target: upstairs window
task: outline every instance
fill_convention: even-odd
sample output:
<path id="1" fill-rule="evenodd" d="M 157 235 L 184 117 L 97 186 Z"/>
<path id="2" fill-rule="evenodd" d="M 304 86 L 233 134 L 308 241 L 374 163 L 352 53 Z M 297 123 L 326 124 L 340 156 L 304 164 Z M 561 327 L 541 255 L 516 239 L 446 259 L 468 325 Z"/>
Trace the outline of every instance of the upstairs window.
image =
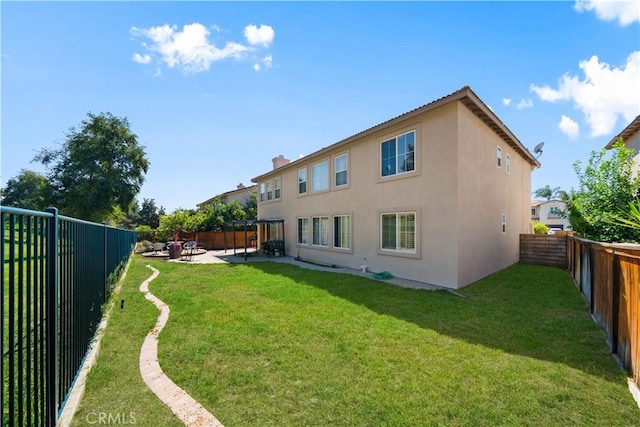
<path id="1" fill-rule="evenodd" d="M 510 173 L 510 156 L 508 153 L 506 156 L 506 172 L 509 173 Z"/>
<path id="2" fill-rule="evenodd" d="M 556 206 L 552 206 L 549 210 L 548 218 L 553 219 L 557 219 L 562 218 L 563 214 L 563 212 L 560 208 Z"/>
<path id="3" fill-rule="evenodd" d="M 264 202 L 265 200 L 265 183 L 261 183 L 259 189 L 260 187 L 260 202 Z"/>
<path id="4" fill-rule="evenodd" d="M 329 161 L 324 161 L 311 166 L 311 191 L 316 192 L 326 190 L 329 188 Z"/>
<path id="5" fill-rule="evenodd" d="M 276 178 L 274 181 L 274 187 L 275 199 L 278 200 L 281 198 L 281 180 L 280 178 Z"/>
<path id="6" fill-rule="evenodd" d="M 502 233 L 506 233 L 506 224 L 507 218 L 506 214 L 502 214 L 502 222 L 501 226 L 502 230 Z"/>
<path id="7" fill-rule="evenodd" d="M 335 158 L 335 187 L 343 186 L 348 184 L 348 158 L 346 153 Z"/>
<path id="8" fill-rule="evenodd" d="M 298 170 L 298 194 L 306 194 L 307 192 L 307 169 L 306 168 Z"/>
<path id="9" fill-rule="evenodd" d="M 497 147 L 497 167 L 500 168 L 502 167 L 502 151 L 501 147 Z"/>
<path id="10" fill-rule="evenodd" d="M 415 130 L 388 140 L 381 143 L 381 176 L 384 177 L 415 171 Z"/>
<path id="11" fill-rule="evenodd" d="M 267 200 L 269 201 L 273 199 L 272 182 L 267 182 L 266 185 Z"/>

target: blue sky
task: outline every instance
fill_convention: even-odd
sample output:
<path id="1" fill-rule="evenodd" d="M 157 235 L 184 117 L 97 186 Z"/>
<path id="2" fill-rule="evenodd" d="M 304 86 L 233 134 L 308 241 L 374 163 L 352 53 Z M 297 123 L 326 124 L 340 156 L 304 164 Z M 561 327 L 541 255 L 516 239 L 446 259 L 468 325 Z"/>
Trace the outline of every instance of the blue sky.
<path id="1" fill-rule="evenodd" d="M 586 162 L 591 150 L 599 150 L 640 113 L 640 0 L 624 2 L 599 1 L 559 2 L 39 2 L 1 1 L 2 87 L 1 172 L 2 184 L 25 168 L 43 172 L 42 166 L 31 161 L 38 150 L 64 141 L 66 132 L 86 118 L 87 113 L 108 112 L 127 119 L 146 151 L 151 165 L 138 200 L 152 198 L 170 212 L 177 208 L 196 208 L 196 204 L 271 170 L 271 159 L 280 154 L 293 160 L 469 85 L 531 152 L 537 143 L 545 141 L 540 168 L 532 174 L 532 190 L 547 185 L 568 190 L 578 185 L 572 165 L 577 159 Z"/>

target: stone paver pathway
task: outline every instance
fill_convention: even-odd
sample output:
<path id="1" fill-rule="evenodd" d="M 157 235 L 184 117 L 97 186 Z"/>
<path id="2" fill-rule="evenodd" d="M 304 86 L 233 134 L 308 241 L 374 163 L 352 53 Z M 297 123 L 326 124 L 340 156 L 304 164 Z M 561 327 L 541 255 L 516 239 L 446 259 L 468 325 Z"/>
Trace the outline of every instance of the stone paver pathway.
<path id="1" fill-rule="evenodd" d="M 157 356 L 158 352 L 158 336 L 164 327 L 169 317 L 169 306 L 149 292 L 148 284 L 159 275 L 159 271 L 151 266 L 146 266 L 154 272 L 151 276 L 141 284 L 139 290 L 145 294 L 145 298 L 150 301 L 161 311 L 155 326 L 145 339 L 142 346 L 139 360 L 140 372 L 146 384 L 173 412 L 187 426 L 200 426 L 223 427 L 222 423 L 218 420 L 200 404 L 164 374 L 159 364 Z"/>

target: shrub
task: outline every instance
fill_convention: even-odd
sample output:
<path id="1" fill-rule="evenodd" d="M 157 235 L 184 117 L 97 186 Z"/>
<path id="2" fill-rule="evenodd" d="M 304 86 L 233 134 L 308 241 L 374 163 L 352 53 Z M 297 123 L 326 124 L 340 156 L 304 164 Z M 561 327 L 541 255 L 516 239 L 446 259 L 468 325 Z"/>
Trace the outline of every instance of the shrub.
<path id="1" fill-rule="evenodd" d="M 546 234 L 550 231 L 550 227 L 538 221 L 532 221 L 532 222 L 534 229 L 534 233 L 537 234 Z"/>
<path id="2" fill-rule="evenodd" d="M 137 240 L 140 241 L 155 241 L 155 230 L 150 227 L 151 226 L 145 225 L 141 225 L 137 227 L 136 226 L 135 230 L 137 233 Z"/>

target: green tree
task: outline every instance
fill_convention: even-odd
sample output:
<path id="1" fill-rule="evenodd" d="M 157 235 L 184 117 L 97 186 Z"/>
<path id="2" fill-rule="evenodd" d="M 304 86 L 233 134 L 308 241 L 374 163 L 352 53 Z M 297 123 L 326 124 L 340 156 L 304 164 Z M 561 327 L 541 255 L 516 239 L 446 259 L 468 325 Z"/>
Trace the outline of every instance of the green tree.
<path id="1" fill-rule="evenodd" d="M 249 198 L 244 209 L 246 214 L 246 220 L 257 220 L 257 191 L 254 190 L 250 192 Z"/>
<path id="2" fill-rule="evenodd" d="M 157 207 L 154 199 L 150 199 L 144 198 L 139 211 L 139 225 L 147 225 L 153 229 L 158 228 L 160 220 L 160 215 L 164 213 L 164 208 L 160 207 L 160 208 Z"/>
<path id="3" fill-rule="evenodd" d="M 548 201 L 555 197 L 556 197 L 564 201 L 568 200 L 568 194 L 566 191 L 562 190 L 558 187 L 551 188 L 547 184 L 546 186 L 538 189 L 534 191 L 535 197 L 539 198 L 543 198 Z"/>
<path id="4" fill-rule="evenodd" d="M 52 190 L 45 176 L 33 171 L 23 169 L 17 176 L 8 180 L 6 186 L 0 190 L 1 204 L 5 206 L 10 206 L 33 210 L 43 210 L 52 204 L 51 196 Z"/>
<path id="5" fill-rule="evenodd" d="M 614 221 L 616 216 L 621 212 L 627 212 L 629 205 L 639 197 L 640 185 L 640 177 L 633 173 L 633 157 L 634 151 L 625 147 L 623 141 L 618 140 L 609 154 L 604 149 L 598 152 L 592 151 L 588 164 L 582 171 L 580 161 L 575 162 L 574 167 L 579 180 L 579 190 L 572 193 L 569 205 L 569 218 L 572 228 L 578 235 L 594 240 L 606 242 L 629 242 L 640 241 L 640 232 L 630 227 L 621 226 Z"/>
<path id="6" fill-rule="evenodd" d="M 139 191 L 149 166 L 144 148 L 138 142 L 138 138 L 131 130 L 127 119 L 114 116 L 110 113 L 103 113 L 96 115 L 89 113 L 88 118 L 83 121 L 79 130 L 71 128 L 60 148 L 41 150 L 35 158 L 49 168 L 47 176 L 52 187 L 55 203 L 63 214 L 97 222 L 107 221 L 114 213 L 117 206 L 122 212 L 128 212 L 130 205 Z"/>

